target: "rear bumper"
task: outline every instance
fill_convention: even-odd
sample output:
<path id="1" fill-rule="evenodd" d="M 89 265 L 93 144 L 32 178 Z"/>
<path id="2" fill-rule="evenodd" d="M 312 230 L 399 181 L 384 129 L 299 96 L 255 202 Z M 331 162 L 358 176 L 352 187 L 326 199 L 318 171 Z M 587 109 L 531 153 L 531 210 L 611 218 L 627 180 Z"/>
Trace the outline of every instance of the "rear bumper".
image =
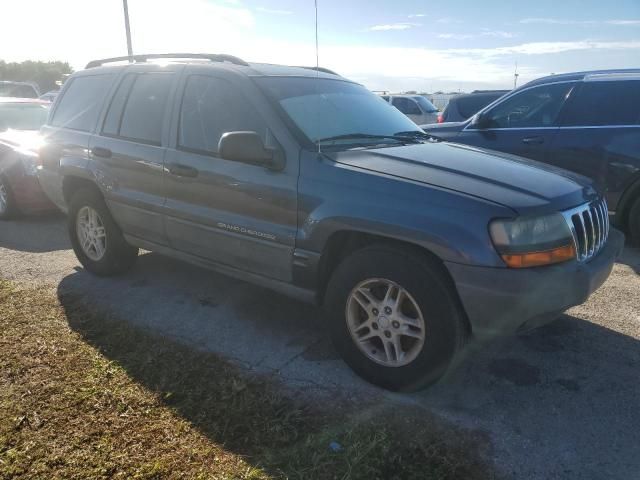
<path id="1" fill-rule="evenodd" d="M 5 175 L 8 181 L 17 205 L 20 211 L 24 213 L 33 213 L 56 210 L 55 206 L 45 194 L 40 185 L 37 176 L 26 174 L 20 164 L 15 164 L 5 171 Z"/>
<path id="2" fill-rule="evenodd" d="M 458 292 L 471 324 L 474 336 L 482 338 L 511 333 L 536 327 L 554 319 L 562 312 L 571 307 L 582 303 L 606 281 L 624 245 L 624 235 L 612 228 L 606 247 L 593 260 L 585 264 L 570 262 L 552 266 L 527 269 L 492 268 L 446 263 L 457 287 Z"/>

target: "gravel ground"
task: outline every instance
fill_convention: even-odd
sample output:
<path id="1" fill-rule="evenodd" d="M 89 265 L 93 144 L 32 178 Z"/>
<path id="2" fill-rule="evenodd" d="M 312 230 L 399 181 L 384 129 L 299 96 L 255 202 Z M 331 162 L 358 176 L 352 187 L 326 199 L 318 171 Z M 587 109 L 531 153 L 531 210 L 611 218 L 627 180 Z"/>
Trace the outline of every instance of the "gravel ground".
<path id="1" fill-rule="evenodd" d="M 520 479 L 628 479 L 640 477 L 640 415 L 636 412 L 640 402 L 640 250 L 627 248 L 609 280 L 586 304 L 571 309 L 556 322 L 523 336 L 496 340 L 481 347 L 470 347 L 463 363 L 436 386 L 412 395 L 391 394 L 362 382 L 343 364 L 326 339 L 319 313 L 311 307 L 253 286 L 151 253 L 142 254 L 134 270 L 121 277 L 107 279 L 90 276 L 80 266 L 70 249 L 64 219 L 58 216 L 0 223 L 0 277 L 18 282 L 55 289 L 64 304 L 66 293 L 82 294 L 96 309 L 115 314 L 131 323 L 177 339 L 194 348 L 216 352 L 256 373 L 276 376 L 286 384 L 323 399 L 346 397 L 355 402 L 362 394 L 402 409 L 405 405 L 419 406 L 457 425 L 484 432 L 491 442 L 492 461 L 506 477 Z"/>

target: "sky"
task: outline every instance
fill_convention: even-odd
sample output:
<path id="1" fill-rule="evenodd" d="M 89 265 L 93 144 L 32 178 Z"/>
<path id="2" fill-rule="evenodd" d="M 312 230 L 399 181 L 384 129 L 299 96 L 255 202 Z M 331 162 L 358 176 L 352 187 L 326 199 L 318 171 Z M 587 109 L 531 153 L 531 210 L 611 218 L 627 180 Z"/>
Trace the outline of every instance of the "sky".
<path id="1" fill-rule="evenodd" d="M 452 0 L 436 2 L 421 0 L 318 0 L 319 65 L 329 68 L 374 90 L 401 91 L 413 90 L 430 92 L 512 87 L 517 61 L 518 84 L 549 74 L 583 70 L 640 67 L 640 0 L 537 0 L 528 2 L 488 0 Z M 229 53 L 249 61 L 297 65 L 316 65 L 314 0 L 128 0 L 134 53 L 181 52 Z M 3 25 L 0 31 L 0 58 L 7 61 L 38 60 L 63 60 L 80 70 L 91 59 L 126 55 L 122 0 L 3 0 Z"/>

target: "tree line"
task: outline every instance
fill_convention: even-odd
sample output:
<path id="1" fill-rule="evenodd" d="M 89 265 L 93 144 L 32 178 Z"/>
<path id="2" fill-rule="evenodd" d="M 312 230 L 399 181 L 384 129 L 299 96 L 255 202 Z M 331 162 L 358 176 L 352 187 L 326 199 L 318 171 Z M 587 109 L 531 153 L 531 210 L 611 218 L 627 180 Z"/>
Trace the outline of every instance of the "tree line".
<path id="1" fill-rule="evenodd" d="M 7 62 L 0 60 L 0 81 L 5 80 L 19 81 L 36 83 L 39 87 L 41 92 L 44 93 L 50 90 L 54 90 L 58 88 L 57 82 L 62 82 L 73 70 L 68 62 L 56 61 L 45 62 L 41 61 Z"/>

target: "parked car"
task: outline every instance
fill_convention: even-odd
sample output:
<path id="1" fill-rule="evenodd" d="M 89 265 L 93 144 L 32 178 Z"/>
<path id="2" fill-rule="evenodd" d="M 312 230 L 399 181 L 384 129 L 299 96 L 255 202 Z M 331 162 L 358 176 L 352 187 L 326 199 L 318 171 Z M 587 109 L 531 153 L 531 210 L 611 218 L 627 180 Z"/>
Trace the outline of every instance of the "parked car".
<path id="1" fill-rule="evenodd" d="M 38 163 L 38 148 L 41 142 L 38 130 L 45 123 L 49 109 L 49 103 L 31 99 L 0 98 L 0 220 L 9 219 L 21 213 L 32 213 L 49 210 L 55 208 L 41 189 L 36 174 Z"/>
<path id="2" fill-rule="evenodd" d="M 399 110 L 417 124 L 420 124 L 436 122 L 439 112 L 437 108 L 428 100 L 424 97 L 420 95 L 381 95 L 382 99 L 388 102 Z"/>
<path id="3" fill-rule="evenodd" d="M 465 122 L 437 125 L 423 125 L 424 130 L 446 140 L 516 154 L 582 174 L 593 179 L 598 189 L 605 191 L 609 207 L 617 225 L 631 234 L 636 242 L 640 244 L 640 69 L 573 73 L 549 76 L 526 84 L 483 110 Z"/>
<path id="4" fill-rule="evenodd" d="M 471 117 L 488 105 L 509 92 L 508 90 L 492 90 L 490 91 L 475 91 L 471 93 L 457 95 L 451 98 L 444 110 L 437 118 L 437 123 L 454 122 L 458 122 L 463 121 Z"/>
<path id="5" fill-rule="evenodd" d="M 32 98 L 36 99 L 40 96 L 40 92 L 37 86 L 31 83 L 26 82 L 6 81 L 0 81 L 0 97 L 27 98 Z"/>
<path id="6" fill-rule="evenodd" d="M 73 249 L 84 268 L 98 275 L 114 275 L 133 267 L 140 247 L 180 258 L 323 306 L 327 314 L 326 326 L 339 353 L 356 372 L 369 381 L 393 390 L 415 389 L 438 380 L 469 338 L 516 332 L 550 321 L 565 309 L 582 302 L 606 280 L 622 247 L 623 235 L 608 226 L 605 203 L 585 178 L 540 167 L 525 159 L 434 141 L 399 111 L 391 108 L 361 85 L 332 74 L 300 68 L 249 63 L 228 55 L 180 55 L 180 61 L 168 62 L 166 55 L 135 56 L 136 64 L 107 65 L 123 58 L 91 62 L 86 70 L 75 73 L 65 85 L 43 132 L 48 136 L 40 177 L 52 198 L 69 213 L 68 227 Z"/>
<path id="7" fill-rule="evenodd" d="M 39 99 L 42 100 L 47 101 L 51 103 L 55 100 L 59 93 L 59 90 L 51 90 L 40 96 Z"/>

